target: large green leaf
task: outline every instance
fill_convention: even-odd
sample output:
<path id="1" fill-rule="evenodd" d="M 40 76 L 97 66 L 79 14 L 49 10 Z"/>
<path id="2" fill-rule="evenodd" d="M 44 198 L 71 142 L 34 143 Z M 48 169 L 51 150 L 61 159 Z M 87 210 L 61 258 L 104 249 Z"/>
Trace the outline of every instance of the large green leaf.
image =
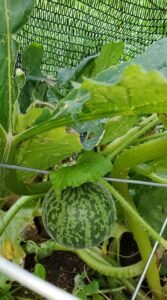
<path id="1" fill-rule="evenodd" d="M 27 21 L 34 4 L 34 0 L 2 0 L 0 3 L 0 14 L 1 24 L 0 31 L 0 35 L 7 35 L 16 33 Z"/>
<path id="2" fill-rule="evenodd" d="M 44 50 L 42 45 L 37 43 L 32 43 L 25 48 L 23 52 L 22 59 L 22 67 L 27 70 L 26 71 L 27 76 L 26 77 L 26 81 L 24 87 L 23 87 L 19 96 L 19 106 L 20 110 L 22 113 L 26 113 L 27 109 L 30 105 L 32 103 L 36 101 L 37 102 L 42 101 L 47 102 L 47 96 L 48 88 L 50 87 L 54 88 L 53 82 L 55 81 L 49 77 L 43 75 L 41 71 L 41 65 L 43 57 L 43 54 Z"/>
<path id="3" fill-rule="evenodd" d="M 103 136 L 101 140 L 100 139 L 100 144 L 104 145 L 115 140 L 121 136 L 127 133 L 129 129 L 133 127 L 137 120 L 137 117 L 135 116 L 116 116 L 106 121 L 105 126 L 105 131 Z"/>
<path id="4" fill-rule="evenodd" d="M 14 71 L 14 61 L 15 63 L 18 47 L 17 43 L 13 40 L 9 40 L 6 36 L 4 39 L 0 37 L 0 66 L 1 64 L 0 73 L 0 123 L 4 128 L 7 131 L 12 131 L 12 115 L 14 108 L 14 104 L 17 98 L 18 93 L 17 86 L 13 78 L 12 79 L 12 75 Z"/>
<path id="5" fill-rule="evenodd" d="M 48 108 L 44 107 L 45 108 L 35 107 L 30 107 L 27 111 L 27 113 L 25 114 L 17 114 L 17 119 L 16 119 L 14 131 L 17 133 L 21 132 L 29 128 L 34 125 L 39 124 L 39 123 L 44 121 L 50 118 L 51 114 L 51 112 Z"/>
<path id="6" fill-rule="evenodd" d="M 146 72 L 142 72 L 138 66 L 129 66 L 125 71 L 123 76 L 119 82 L 114 85 L 93 80 L 89 79 L 85 79 L 82 85 L 82 89 L 88 92 L 87 98 L 88 100 L 83 102 L 83 107 L 82 111 L 86 114 L 92 114 L 92 117 L 96 116 L 102 117 L 104 111 L 104 116 L 109 116 L 121 114 L 126 115 L 133 115 L 147 113 L 159 112 L 161 113 L 167 110 L 167 82 L 163 76 L 159 73 L 155 71 Z"/>
<path id="7" fill-rule="evenodd" d="M 12 132 L 12 116 L 14 108 L 14 104 L 17 98 L 18 93 L 16 84 L 12 76 L 13 76 L 14 68 L 17 54 L 18 46 L 12 35 L 17 32 L 27 20 L 29 14 L 33 8 L 34 0 L 2 0 L 0 3 L 0 17 L 1 21 L 0 32 L 0 66 L 1 64 L 0 73 L 0 123 L 6 131 Z"/>
<path id="8" fill-rule="evenodd" d="M 94 67 L 92 76 L 96 76 L 99 73 L 112 66 L 117 64 L 119 61 L 123 53 L 124 48 L 124 44 L 123 42 L 113 43 L 115 42 L 111 42 L 103 46 L 100 54 L 95 61 L 95 67 Z"/>
<path id="9" fill-rule="evenodd" d="M 53 172 L 50 176 L 50 178 L 56 192 L 60 191 L 68 187 L 76 187 L 81 185 L 86 182 L 95 182 L 99 180 L 99 178 L 103 176 L 110 171 L 111 171 L 112 165 L 110 161 L 110 159 L 104 157 L 100 153 L 90 152 L 84 152 L 79 158 L 77 163 L 75 165 L 69 166 L 64 167 L 55 172 Z"/>
<path id="10" fill-rule="evenodd" d="M 137 206 L 139 212 L 146 221 L 158 232 L 159 232 L 162 226 L 163 221 L 165 220 L 166 214 L 166 202 L 167 204 L 166 197 L 166 189 L 164 188 L 146 187 L 140 186 L 137 190 L 135 197 L 136 202 Z M 167 234 L 167 230 L 165 230 L 165 233 L 164 235 L 166 238 Z"/>
<path id="11" fill-rule="evenodd" d="M 61 163 L 61 161 L 82 150 L 82 145 L 78 134 L 67 129 L 63 127 L 61 128 L 54 129 L 46 133 L 40 135 L 35 138 L 22 143 L 17 152 L 16 159 L 15 163 L 18 165 L 35 168 L 42 169 L 47 169 L 57 164 Z M 33 173 L 27 173 L 18 171 L 17 176 L 19 180 L 25 180 L 35 174 Z"/>
<path id="12" fill-rule="evenodd" d="M 97 75 L 96 80 L 101 82 L 114 83 L 120 80 L 122 74 L 126 68 L 130 65 L 139 65 L 145 69 L 145 70 L 149 71 L 154 69 L 160 71 L 163 75 L 167 76 L 167 59 L 166 61 L 167 53 L 167 38 L 165 38 L 156 42 L 155 42 L 145 50 L 145 52 L 128 62 L 123 63 L 110 68 L 109 68 L 103 72 Z"/>
<path id="13" fill-rule="evenodd" d="M 22 63 L 23 68 L 27 69 L 28 73 L 31 75 L 37 75 L 37 76 L 41 74 L 40 66 L 41 66 L 43 55 L 44 50 L 42 45 L 37 43 L 33 43 L 27 46 L 26 46 L 23 52 Z"/>
<path id="14" fill-rule="evenodd" d="M 114 84 L 101 82 L 91 79 L 85 79 L 78 91 L 76 89 L 69 93 L 68 96 L 58 103 L 56 109 L 53 113 L 51 119 L 38 125 L 33 127 L 26 132 L 22 133 L 17 140 L 19 142 L 23 140 L 34 136 L 42 132 L 47 131 L 52 128 L 73 125 L 79 122 L 79 123 L 91 120 L 96 120 L 106 118 L 110 118 L 116 115 L 122 115 L 133 116 L 142 114 L 159 113 L 167 112 L 167 81 L 158 71 L 150 71 L 148 72 L 141 70 L 139 66 L 132 66 L 128 67 L 124 72 L 120 81 Z"/>
<path id="15" fill-rule="evenodd" d="M 71 85 L 70 81 L 79 81 L 79 82 L 83 80 L 83 76 L 90 77 L 94 76 L 100 72 L 118 63 L 123 53 L 124 47 L 124 43 L 122 42 L 110 42 L 102 47 L 101 52 L 98 54 L 85 58 L 80 62 L 78 66 L 74 67 L 68 67 L 61 69 L 58 70 L 58 77 L 57 81 L 60 86 L 65 86 L 65 87 L 70 89 Z"/>

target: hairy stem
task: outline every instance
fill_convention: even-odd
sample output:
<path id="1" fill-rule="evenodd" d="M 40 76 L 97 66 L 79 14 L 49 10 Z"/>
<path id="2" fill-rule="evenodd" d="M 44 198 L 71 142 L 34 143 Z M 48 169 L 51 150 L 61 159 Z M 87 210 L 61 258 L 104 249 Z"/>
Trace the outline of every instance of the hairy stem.
<path id="1" fill-rule="evenodd" d="M 106 187 L 114 197 L 123 209 L 128 216 L 128 218 L 133 219 L 133 224 L 135 220 L 135 224 L 139 224 L 140 228 L 141 228 L 146 232 L 147 232 L 149 236 L 153 238 L 155 240 L 159 241 L 159 242 L 163 247 L 167 248 L 167 242 L 164 238 L 160 237 L 158 233 L 148 224 L 144 221 L 142 217 L 138 214 L 134 207 L 131 206 L 116 189 L 103 179 L 100 179 L 99 181 L 102 185 Z M 142 233 L 143 235 L 143 230 Z"/>
<path id="2" fill-rule="evenodd" d="M 140 253 L 142 257 L 143 263 L 146 264 L 150 255 L 152 248 L 148 238 L 146 232 L 156 240 L 158 240 L 161 245 L 166 248 L 167 246 L 167 241 L 160 237 L 158 233 L 151 228 L 138 214 L 135 210 L 134 206 L 132 207 L 123 197 L 112 187 L 109 183 L 102 179 L 101 182 L 111 193 L 121 206 L 124 210 L 126 216 L 128 216 L 128 223 L 131 230 L 138 245 Z M 161 300 L 164 298 L 163 297 L 161 293 L 161 288 L 159 275 L 155 257 L 154 257 L 151 263 L 147 272 L 147 280 L 150 287 L 157 300 Z"/>
<path id="3" fill-rule="evenodd" d="M 149 117 L 145 120 L 141 122 L 138 126 L 136 126 L 130 130 L 124 135 L 118 139 L 117 139 L 111 143 L 103 150 L 103 154 L 110 158 L 112 161 L 115 156 L 129 145 L 131 144 L 141 136 L 149 130 L 157 125 L 160 121 L 155 113 L 153 115 Z"/>
<path id="4" fill-rule="evenodd" d="M 20 209 L 26 204 L 32 201 L 33 200 L 37 199 L 41 196 L 40 195 L 36 196 L 37 195 L 33 196 L 23 196 L 18 199 L 6 213 L 4 217 L 3 216 L 3 221 L 1 225 L 0 226 L 0 235 L 2 235 L 4 231 L 9 224 L 15 216 Z"/>
<path id="5" fill-rule="evenodd" d="M 128 176 L 129 170 L 139 164 L 156 159 L 165 157 L 167 154 L 167 141 L 166 137 L 161 137 L 143 144 L 141 144 L 130 149 L 121 154 L 115 161 L 112 176 L 118 178 L 127 178 Z M 145 232 L 140 225 L 132 216 L 128 215 L 128 219 L 127 220 L 130 228 L 134 235 L 134 237 L 137 243 L 144 263 L 146 263 L 148 259 L 152 249 L 148 238 Z M 161 289 L 158 269 L 156 264 L 155 257 L 154 257 L 148 269 L 147 274 L 147 280 L 149 285 L 155 296 L 155 299 L 164 299 L 161 293 Z M 128 190 L 128 185 L 124 183 L 115 184 L 115 185 L 121 194 L 131 206 L 135 211 L 135 206 L 131 197 Z M 164 246 L 166 247 L 167 241 L 163 241 Z M 148 227 L 149 233 L 152 233 Z M 125 209 L 125 217 L 127 211 Z"/>
<path id="6" fill-rule="evenodd" d="M 114 277 L 124 279 L 128 279 L 137 276 L 139 276 L 142 272 L 144 266 L 142 261 L 139 262 L 127 267 L 123 267 L 117 266 L 115 260 L 113 265 L 105 259 L 101 254 L 100 250 L 96 247 L 88 249 L 70 249 L 55 243 L 55 247 L 54 248 L 55 250 L 64 251 L 68 251 L 72 252 L 76 254 L 90 267 L 101 274 L 105 275 L 106 276 Z"/>

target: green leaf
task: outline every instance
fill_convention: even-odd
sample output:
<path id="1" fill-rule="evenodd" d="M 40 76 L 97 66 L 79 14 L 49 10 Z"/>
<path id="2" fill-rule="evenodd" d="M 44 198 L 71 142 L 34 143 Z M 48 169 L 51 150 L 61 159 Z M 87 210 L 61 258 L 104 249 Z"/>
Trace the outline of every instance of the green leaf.
<path id="1" fill-rule="evenodd" d="M 101 52 L 97 55 L 93 55 L 83 59 L 79 64 L 77 67 L 68 67 L 61 69 L 58 70 L 58 84 L 66 87 L 69 88 L 71 87 L 70 81 L 82 81 L 84 75 L 85 76 L 91 77 L 111 66 L 116 64 L 119 60 L 123 53 L 124 44 L 121 42 L 117 43 L 111 42 L 102 47 Z"/>
<path id="2" fill-rule="evenodd" d="M 63 127 L 61 128 L 53 129 L 50 131 L 43 134 L 37 136 L 33 139 L 31 139 L 22 143 L 17 152 L 15 163 L 18 165 L 24 166 L 41 169 L 47 169 L 57 164 L 61 163 L 62 160 L 69 157 L 73 154 L 78 152 L 82 150 L 82 145 L 78 134 Z M 26 180 L 34 175 L 34 173 L 25 172 L 21 172 L 17 171 L 17 178 L 20 180 Z"/>
<path id="3" fill-rule="evenodd" d="M 39 122 L 39 118 L 41 119 L 42 117 L 42 121 L 43 121 L 47 120 L 50 116 L 51 114 L 48 108 L 40 108 L 30 107 L 27 111 L 27 113 L 25 114 L 17 114 L 17 118 L 15 126 L 15 132 L 17 132 L 18 133 L 27 129 Z M 45 114 L 45 118 L 44 116 Z"/>
<path id="4" fill-rule="evenodd" d="M 14 69 L 14 63 L 16 59 L 18 48 L 17 42 L 11 39 L 12 40 L 6 38 L 4 39 L 0 39 L 0 66 L 1 64 L 0 73 L 0 123 L 6 131 L 12 131 L 12 116 L 14 108 L 14 104 L 17 98 L 18 93 L 18 89 L 15 81 L 12 77 Z"/>
<path id="5" fill-rule="evenodd" d="M 135 169 L 135 171 L 139 174 L 144 175 L 144 176 L 149 178 L 156 182 L 165 183 L 167 183 L 167 160 L 166 158 L 164 159 L 158 160 L 144 164 L 138 165 Z"/>
<path id="6" fill-rule="evenodd" d="M 87 285 L 86 284 L 85 290 L 88 296 L 89 295 L 90 295 L 98 293 L 99 288 L 99 284 L 98 281 L 94 280 L 91 282 Z"/>
<path id="7" fill-rule="evenodd" d="M 42 45 L 37 43 L 33 43 L 27 46 L 26 47 L 23 52 L 22 64 L 23 68 L 27 69 L 28 70 L 30 75 L 40 75 L 41 73 L 40 66 L 41 66 L 43 54 L 44 50 Z M 33 64 L 32 62 L 33 60 Z"/>
<path id="8" fill-rule="evenodd" d="M 77 162 L 77 164 L 59 169 L 58 171 L 54 172 L 50 175 L 50 179 L 56 192 L 64 189 L 68 187 L 76 187 L 81 185 L 86 182 L 96 182 L 99 178 L 103 176 L 110 171 L 111 171 L 112 165 L 109 159 L 103 157 L 100 153 L 88 152 L 84 152 L 79 158 Z"/>
<path id="9" fill-rule="evenodd" d="M 27 70 L 28 75 L 26 79 L 26 82 L 20 93 L 19 98 L 20 112 L 25 113 L 32 102 L 39 101 L 44 101 L 47 90 L 49 83 L 44 75 L 42 75 L 40 67 L 42 62 L 43 54 L 44 50 L 42 45 L 37 43 L 32 43 L 25 48 L 23 52 L 23 56 L 22 63 L 23 68 Z"/>
<path id="10" fill-rule="evenodd" d="M 33 102 L 37 101 L 37 102 L 46 100 L 45 99 L 45 95 L 47 91 L 47 84 L 40 79 L 39 80 L 35 80 L 27 79 L 26 82 L 19 95 L 19 106 L 21 113 L 26 113 L 28 108 Z"/>
<path id="11" fill-rule="evenodd" d="M 14 217 L 9 224 L 2 235 L 0 237 L 0 251 L 1 255 L 5 256 L 5 257 L 22 265 L 24 261 L 25 255 L 25 253 L 23 249 L 20 244 L 20 242 L 24 240 L 24 230 L 27 224 L 32 224 L 34 216 L 40 214 L 37 210 L 37 200 L 33 200 L 22 208 L 20 210 Z M 0 224 L 2 228 L 3 221 L 4 211 L 0 211 Z M 32 214 L 35 213 L 35 215 Z"/>
<path id="12" fill-rule="evenodd" d="M 164 76 L 167 76 L 167 63 L 166 59 L 167 55 L 167 38 L 164 38 L 154 43 L 146 49 L 143 53 L 132 60 L 128 62 L 122 63 L 116 66 L 112 67 L 97 75 L 96 80 L 101 82 L 110 83 L 115 83 L 119 81 L 122 75 L 122 74 L 127 67 L 131 65 L 139 65 L 144 69 L 148 71 L 153 70 L 157 70 L 161 72 Z"/>
<path id="13" fill-rule="evenodd" d="M 26 251 L 30 254 L 35 254 L 35 258 L 37 261 L 45 257 L 47 257 L 51 255 L 55 250 L 55 242 L 51 240 L 46 240 L 48 241 L 39 244 L 39 245 L 34 242 L 30 241 L 27 241 L 26 246 Z"/>
<path id="14" fill-rule="evenodd" d="M 99 116 L 99 118 L 103 116 L 109 116 L 121 114 L 126 115 L 133 115 L 147 113 L 159 112 L 163 112 L 167 110 L 167 81 L 162 77 L 160 73 L 153 71 L 147 73 L 140 70 L 140 67 L 136 66 L 131 66 L 126 69 L 120 82 L 115 85 L 100 82 L 89 79 L 85 79 L 82 85 L 82 94 L 83 90 L 89 92 L 89 99 L 83 103 L 83 107 L 82 112 L 86 114 L 91 114 L 93 118 L 93 116 Z"/>
<path id="15" fill-rule="evenodd" d="M 6 133 L 1 125 L 0 126 L 0 161 L 2 161 L 3 151 L 4 153 L 5 145 L 7 140 L 7 136 Z"/>
<path id="16" fill-rule="evenodd" d="M 81 140 L 85 150 L 92 150 L 93 148 L 99 144 L 102 138 L 104 133 L 105 125 L 106 120 L 94 120 L 96 121 L 92 121 L 81 123 L 76 123 L 73 127 L 76 131 L 80 133 Z"/>
<path id="17" fill-rule="evenodd" d="M 149 187 L 145 187 L 141 186 L 140 188 L 136 188 L 136 193 L 135 198 L 137 206 L 137 208 L 142 217 L 158 232 L 159 232 L 162 226 L 163 221 L 165 220 L 166 214 L 166 189 L 164 188 Z M 164 237 L 167 237 L 167 230 L 165 230 L 164 235 Z"/>
<path id="18" fill-rule="evenodd" d="M 13 75 L 17 54 L 18 48 L 18 44 L 13 38 L 12 34 L 16 33 L 27 20 L 29 14 L 33 8 L 34 0 L 15 0 L 17 1 L 9 0 L 5 0 L 0 2 L 0 18 L 1 22 L 0 31 L 0 66 L 1 64 L 0 73 L 0 123 L 6 131 L 12 132 L 13 120 L 12 122 L 15 101 L 16 101 L 18 95 L 18 91 L 16 83 Z"/>
<path id="19" fill-rule="evenodd" d="M 63 68 L 58 70 L 58 78 L 57 80 L 59 85 L 66 86 L 66 87 L 70 87 L 69 83 L 73 80 L 73 81 L 77 81 L 83 76 L 88 74 L 87 69 L 88 71 L 88 66 L 92 66 L 92 62 L 94 62 L 94 61 L 97 56 L 98 55 L 94 55 L 83 59 L 79 64 L 77 67 L 69 67 Z M 91 71 L 90 74 L 88 75 L 91 75 Z"/>
<path id="20" fill-rule="evenodd" d="M 68 126 L 83 122 L 102 119 L 106 118 L 110 118 L 115 115 L 121 115 L 134 116 L 142 114 L 161 113 L 167 111 L 167 81 L 160 73 L 155 71 L 147 72 L 141 70 L 139 66 L 129 66 L 126 70 L 121 79 L 117 84 L 102 83 L 91 79 L 85 79 L 79 90 L 73 90 L 67 97 L 60 101 L 52 115 L 51 119 L 40 124 L 40 126 L 36 126 L 27 132 L 23 133 L 17 140 L 21 141 L 37 134 L 41 132 L 47 131 L 53 127 Z"/>
<path id="21" fill-rule="evenodd" d="M 106 121 L 105 126 L 105 131 L 103 136 L 101 140 L 100 139 L 100 144 L 104 145 L 105 144 L 111 142 L 128 132 L 129 129 L 133 127 L 133 126 L 136 122 L 137 117 L 135 116 L 116 116 Z"/>
<path id="22" fill-rule="evenodd" d="M 92 76 L 96 76 L 97 74 L 114 65 L 117 64 L 123 53 L 124 48 L 124 44 L 123 42 L 113 43 L 115 42 L 111 42 L 103 46 L 100 54 L 98 57 L 95 61 L 95 69 L 94 67 Z"/>
<path id="23" fill-rule="evenodd" d="M 84 290 L 79 291 L 77 295 L 81 300 L 87 300 L 87 295 L 85 290 L 83 289 Z"/>
<path id="24" fill-rule="evenodd" d="M 46 271 L 45 267 L 41 264 L 40 263 L 36 263 L 34 271 L 34 274 L 38 277 L 44 280 L 46 279 Z"/>
<path id="25" fill-rule="evenodd" d="M 31 12 L 33 8 L 34 4 L 34 0 L 14 0 L 16 1 L 10 0 L 5 0 L 0 2 L 0 16 L 1 24 L 0 31 L 0 35 L 5 35 L 10 33 L 14 34 L 15 33 L 27 22 L 29 15 Z"/>

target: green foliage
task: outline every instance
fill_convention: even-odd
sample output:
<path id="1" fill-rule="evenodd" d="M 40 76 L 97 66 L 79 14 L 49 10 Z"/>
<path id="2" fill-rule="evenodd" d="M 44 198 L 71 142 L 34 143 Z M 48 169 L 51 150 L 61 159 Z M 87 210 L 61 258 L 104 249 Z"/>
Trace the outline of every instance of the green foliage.
<path id="1" fill-rule="evenodd" d="M 142 54 L 137 56 L 133 59 L 129 61 L 110 68 L 109 68 L 103 72 L 97 75 L 96 79 L 101 82 L 104 82 L 115 83 L 119 81 L 122 75 L 122 74 L 127 67 L 131 65 L 139 65 L 144 69 L 148 71 L 153 70 L 157 70 L 161 72 L 166 78 L 166 74 L 167 68 L 166 70 L 167 65 L 166 60 L 167 50 L 166 46 L 167 42 L 167 38 L 165 38 L 155 42 L 146 49 Z"/>
<path id="2" fill-rule="evenodd" d="M 99 178 L 103 176 L 107 173 L 111 171 L 112 165 L 109 159 L 108 158 L 104 158 L 102 154 L 98 153 L 90 152 L 83 152 L 79 157 L 77 163 L 73 165 L 64 167 L 54 172 L 50 175 L 50 179 L 52 183 L 56 193 L 68 187 L 77 187 L 87 182 L 97 182 Z"/>
<path id="3" fill-rule="evenodd" d="M 82 89 L 86 90 L 89 94 L 87 96 L 88 101 L 85 101 L 83 105 L 83 113 L 88 113 L 94 115 L 100 116 L 103 112 L 108 113 L 108 117 L 114 114 L 132 115 L 137 114 L 145 114 L 149 113 L 158 112 L 162 113 L 166 108 L 166 101 L 167 83 L 165 79 L 157 72 L 153 71 L 148 72 L 144 72 L 137 66 L 131 66 L 126 69 L 120 81 L 114 85 L 109 84 L 107 81 L 104 83 L 97 81 L 89 79 L 85 79 L 82 85 Z"/>
<path id="4" fill-rule="evenodd" d="M 59 164 L 64 159 L 71 156 L 72 154 L 80 152 L 82 149 L 82 145 L 79 138 L 78 134 L 69 131 L 64 127 L 53 129 L 50 131 L 36 136 L 36 138 L 23 142 L 17 154 L 15 161 L 17 165 L 27 166 L 35 168 L 43 169 L 47 169 L 51 167 L 55 164 Z M 28 173 L 22 172 L 21 174 L 18 170 L 17 175 L 19 179 L 26 179 L 33 175 Z"/>
<path id="5" fill-rule="evenodd" d="M 105 128 L 104 133 L 99 143 L 103 145 L 113 141 L 127 133 L 136 123 L 136 115 L 132 116 L 117 116 L 113 117 L 108 120 L 105 121 Z"/>
<path id="6" fill-rule="evenodd" d="M 41 74 L 40 67 L 42 62 L 43 52 L 43 47 L 41 44 L 33 43 L 29 45 L 24 49 L 22 60 L 22 64 L 23 68 L 27 69 L 29 75 L 33 76 L 37 75 L 37 76 Z M 32 62 L 32 56 L 33 58 L 33 65 Z"/>
<path id="7" fill-rule="evenodd" d="M 33 219 L 35 215 L 39 215 L 39 212 L 37 208 L 37 200 L 34 200 L 20 209 L 18 213 L 13 217 L 10 223 L 3 234 L 1 234 L 0 241 L 0 253 L 5 257 L 11 260 L 16 262 L 21 265 L 23 264 L 25 256 L 25 252 L 20 244 L 24 239 L 24 231 L 26 230 L 26 226 L 31 226 L 33 223 Z M 5 217 L 5 213 L 1 210 L 0 225 L 2 229 L 3 223 L 3 218 Z"/>
<path id="8" fill-rule="evenodd" d="M 33 8 L 34 0 L 29 0 L 17 1 L 8 0 L 4 1 L 1 1 L 0 8 L 1 29 L 0 30 L 0 60 L 1 64 L 0 83 L 0 122 L 6 131 L 12 131 L 12 121 L 14 110 L 14 106 L 17 99 L 18 91 L 16 82 L 13 78 L 13 74 L 15 62 L 17 57 L 18 45 L 16 41 L 14 40 L 13 35 L 24 25 L 28 18 L 28 16 Z"/>
<path id="9" fill-rule="evenodd" d="M 40 263 L 36 263 L 34 271 L 34 274 L 40 278 L 45 280 L 46 278 L 46 271 L 45 267 L 41 264 Z"/>
<path id="10" fill-rule="evenodd" d="M 73 294 L 83 300 L 87 300 L 87 296 L 90 296 L 97 295 L 99 291 L 99 284 L 97 280 L 94 280 L 87 284 L 84 281 L 85 277 L 85 273 L 83 272 L 82 274 L 78 274 L 76 275 L 74 280 L 75 282 L 75 286 L 73 292 Z M 100 296 L 102 300 L 104 299 L 103 297 L 99 295 Z M 93 299 L 98 299 L 98 298 L 99 297 L 95 298 Z M 100 297 L 99 299 L 100 300 Z"/>
<path id="11" fill-rule="evenodd" d="M 101 51 L 98 55 L 94 55 L 86 58 L 81 61 L 77 67 L 73 67 L 73 68 L 68 67 L 58 70 L 58 83 L 59 85 L 64 87 L 69 88 L 71 87 L 71 81 L 82 81 L 82 80 L 84 76 L 89 77 L 95 76 L 96 75 L 100 72 L 118 63 L 123 53 L 124 44 L 121 42 L 113 43 L 115 42 L 110 42 L 102 47 Z"/>
<path id="12" fill-rule="evenodd" d="M 165 220 L 166 214 L 166 189 L 164 188 L 147 187 L 147 188 L 141 186 L 140 188 L 136 188 L 136 192 L 135 199 L 137 206 L 137 208 L 141 216 L 158 232 L 159 232 L 162 226 L 163 221 Z M 164 233 L 164 237 L 167 237 L 167 229 Z"/>
<path id="13" fill-rule="evenodd" d="M 108 276 L 120 278 L 128 278 L 140 275 L 152 249 L 149 239 L 150 235 L 166 246 L 166 241 L 160 238 L 156 231 L 161 228 L 160 219 L 165 218 L 165 190 L 155 189 L 140 189 L 134 188 L 136 197 L 130 196 L 127 184 L 117 184 L 115 189 L 109 184 L 104 188 L 96 182 L 105 182 L 100 178 L 108 174 L 120 178 L 127 178 L 133 175 L 140 174 L 159 182 L 166 182 L 167 174 L 166 158 L 167 146 L 166 137 L 162 135 L 156 138 L 154 133 L 159 134 L 166 134 L 165 121 L 165 114 L 167 110 L 167 68 L 166 64 L 167 46 L 167 39 L 160 40 L 152 45 L 142 54 L 129 62 L 118 64 L 123 54 L 123 44 L 111 42 L 103 47 L 101 53 L 85 59 L 75 68 L 59 70 L 57 80 L 43 75 L 39 67 L 42 61 L 43 47 L 35 43 L 26 47 L 23 56 L 23 66 L 26 70 L 25 74 L 21 69 L 14 71 L 18 49 L 18 45 L 13 36 L 25 23 L 33 7 L 34 0 L 18 1 L 7 0 L 0 4 L 0 16 L 2 23 L 0 30 L 0 60 L 1 64 L 0 79 L 0 163 L 14 164 L 51 171 L 49 176 L 37 176 L 31 173 L 9 170 L 0 170 L 0 197 L 6 197 L 9 193 L 26 194 L 39 194 L 47 192 L 52 183 L 55 191 L 49 192 L 45 197 L 43 207 L 43 219 L 46 229 L 52 238 L 63 245 L 75 248 L 91 247 L 110 237 L 118 242 L 121 235 L 125 230 L 132 231 L 139 248 L 143 262 L 124 268 L 120 267 L 115 258 L 113 265 L 98 252 L 98 248 L 79 250 L 74 251 L 86 262 L 97 271 Z M 18 213 L 10 208 L 8 222 L 3 225 L 3 219 L 0 225 L 2 231 L 7 226 L 0 239 L 0 250 L 3 255 L 22 265 L 26 254 L 20 244 L 24 239 L 22 230 L 27 224 L 32 223 L 35 203 L 31 203 L 29 207 L 25 206 Z M 161 299 L 161 291 L 156 262 L 152 260 L 147 276 L 147 280 L 155 299 Z M 98 292 L 99 287 L 97 282 L 93 280 L 76 293 L 83 299 L 91 295 L 94 300 L 102 299 Z M 30 242 L 26 247 L 35 252 L 37 258 L 48 255 L 56 248 L 52 240 L 49 245 L 39 246 Z M 116 209 L 111 195 L 108 190 L 112 192 L 123 209 L 122 214 L 126 219 L 126 228 L 118 226 L 120 219 L 116 223 Z M 40 264 L 36 264 L 35 274 L 45 279 L 45 269 Z M 141 215 L 153 228 L 148 225 L 137 212 L 132 198 L 136 198 L 137 208 Z M 1 276 L 1 286 L 5 291 L 6 277 Z M 152 113 L 164 114 L 154 118 L 150 119 Z M 147 133 L 149 135 L 147 143 L 141 141 Z M 2 219 L 6 217 L 6 213 L 2 211 Z M 113 159 L 113 168 L 109 158 Z M 161 132 L 157 125 L 161 124 Z M 71 92 L 66 95 L 67 89 Z"/>
<path id="14" fill-rule="evenodd" d="M 99 73 L 112 66 L 117 64 L 119 61 L 123 53 L 124 48 L 124 44 L 122 42 L 116 43 L 110 42 L 102 47 L 100 55 L 99 55 L 95 61 L 95 66 L 93 70 L 92 71 L 92 76 L 96 76 Z"/>

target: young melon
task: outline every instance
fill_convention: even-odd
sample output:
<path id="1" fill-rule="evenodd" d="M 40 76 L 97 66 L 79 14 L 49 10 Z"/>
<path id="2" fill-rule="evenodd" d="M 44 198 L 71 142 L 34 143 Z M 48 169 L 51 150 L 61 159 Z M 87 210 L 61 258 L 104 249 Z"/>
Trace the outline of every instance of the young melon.
<path id="1" fill-rule="evenodd" d="M 42 209 L 42 216 L 44 225 L 47 232 L 51 238 L 61 245 L 71 248 L 89 248 L 97 245 L 110 236 L 112 227 L 116 220 L 116 210 L 114 201 L 110 192 L 99 183 L 86 183 L 78 187 L 73 188 L 71 187 L 66 189 L 61 192 L 60 196 L 55 196 L 54 190 L 52 188 L 45 196 Z"/>

